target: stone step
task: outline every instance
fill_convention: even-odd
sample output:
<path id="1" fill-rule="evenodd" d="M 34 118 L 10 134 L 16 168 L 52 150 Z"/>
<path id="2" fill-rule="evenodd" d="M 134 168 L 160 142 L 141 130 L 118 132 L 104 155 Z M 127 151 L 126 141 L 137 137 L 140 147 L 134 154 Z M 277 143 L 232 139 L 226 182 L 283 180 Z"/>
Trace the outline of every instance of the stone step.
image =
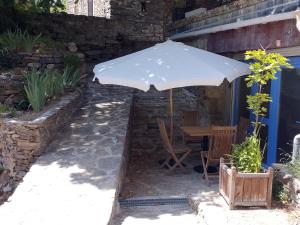
<path id="1" fill-rule="evenodd" d="M 118 215 L 114 216 L 111 222 L 111 225 L 142 225 L 140 224 L 147 225 L 160 225 L 185 224 L 194 225 L 198 224 L 196 215 L 188 204 L 180 204 L 178 205 L 166 205 L 146 206 L 130 207 L 126 207 L 122 206 Z"/>

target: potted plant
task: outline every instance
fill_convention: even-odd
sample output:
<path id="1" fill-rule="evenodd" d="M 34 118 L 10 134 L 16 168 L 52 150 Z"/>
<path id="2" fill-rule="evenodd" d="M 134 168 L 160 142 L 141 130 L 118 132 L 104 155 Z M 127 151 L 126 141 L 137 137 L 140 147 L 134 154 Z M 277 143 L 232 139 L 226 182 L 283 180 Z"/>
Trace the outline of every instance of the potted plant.
<path id="1" fill-rule="evenodd" d="M 271 99 L 269 93 L 266 93 L 264 88 L 270 81 L 276 79 L 276 73 L 280 71 L 282 67 L 291 68 L 293 67 L 288 63 L 288 59 L 276 53 L 268 53 L 264 50 L 259 49 L 245 52 L 245 60 L 251 60 L 250 67 L 251 73 L 246 79 L 247 85 L 249 88 L 256 84 L 257 90 L 256 94 L 247 96 L 248 109 L 255 115 L 255 120 L 253 123 L 253 131 L 251 135 L 247 137 L 241 144 L 237 144 L 233 146 L 233 154 L 229 157 L 231 162 L 227 165 L 222 158 L 220 164 L 220 177 L 219 188 L 221 195 L 225 198 L 231 210 L 237 206 L 265 206 L 269 208 L 271 207 L 273 172 L 273 168 L 263 169 L 262 166 L 264 148 L 260 137 L 260 129 L 262 125 L 260 118 L 265 116 L 267 112 L 267 106 Z"/>

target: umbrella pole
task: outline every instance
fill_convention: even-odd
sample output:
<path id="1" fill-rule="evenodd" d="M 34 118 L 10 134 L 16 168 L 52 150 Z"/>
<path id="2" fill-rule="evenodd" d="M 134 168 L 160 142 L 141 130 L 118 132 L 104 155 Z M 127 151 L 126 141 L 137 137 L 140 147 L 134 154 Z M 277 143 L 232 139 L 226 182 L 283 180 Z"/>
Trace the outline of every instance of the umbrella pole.
<path id="1" fill-rule="evenodd" d="M 169 91 L 169 108 L 170 124 L 170 141 L 172 145 L 173 143 L 173 91 L 171 88 Z"/>

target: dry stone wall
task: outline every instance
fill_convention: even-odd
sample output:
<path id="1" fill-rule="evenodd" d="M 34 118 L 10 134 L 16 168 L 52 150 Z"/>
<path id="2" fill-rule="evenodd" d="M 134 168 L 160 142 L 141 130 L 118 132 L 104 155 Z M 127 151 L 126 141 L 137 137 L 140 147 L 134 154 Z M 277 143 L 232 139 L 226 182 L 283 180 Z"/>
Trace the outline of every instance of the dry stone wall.
<path id="1" fill-rule="evenodd" d="M 24 91 L 24 77 L 22 69 L 16 69 L 8 71 L 7 71 L 0 73 L 0 103 L 4 103 L 4 104 L 16 106 L 17 105 L 25 98 Z"/>
<path id="2" fill-rule="evenodd" d="M 70 14 L 91 16 L 107 18 L 118 19 L 148 21 L 152 20 L 153 21 L 161 21 L 167 19 L 171 12 L 174 3 L 173 0 L 116 0 L 90 0 L 89 2 L 86 0 L 79 0 L 76 5 L 74 0 L 69 0 L 67 3 L 67 12 Z"/>
<path id="3" fill-rule="evenodd" d="M 48 110 L 32 120 L 10 119 L 4 119 L 0 120 L 0 142 L 2 143 L 3 147 L 2 153 L 4 168 L 8 170 L 10 177 L 12 177 L 14 181 L 20 181 L 29 169 L 31 165 L 35 160 L 44 150 L 54 137 L 58 129 L 68 122 L 73 114 L 79 107 L 81 103 L 82 95 L 81 91 L 78 90 L 61 98 L 61 100 L 51 106 Z"/>
<path id="4" fill-rule="evenodd" d="M 94 65 L 98 63 L 134 52 L 145 48 L 151 46 L 155 43 L 160 42 L 164 40 L 164 25 L 163 21 L 154 19 L 148 21 L 136 19 L 128 20 L 124 19 L 108 19 L 97 17 L 81 16 L 75 15 L 61 14 L 51 15 L 44 14 L 26 18 L 26 28 L 32 33 L 37 34 L 41 33 L 59 42 L 72 42 L 76 43 L 78 50 L 85 55 L 85 60 L 90 66 L 90 72 Z"/>

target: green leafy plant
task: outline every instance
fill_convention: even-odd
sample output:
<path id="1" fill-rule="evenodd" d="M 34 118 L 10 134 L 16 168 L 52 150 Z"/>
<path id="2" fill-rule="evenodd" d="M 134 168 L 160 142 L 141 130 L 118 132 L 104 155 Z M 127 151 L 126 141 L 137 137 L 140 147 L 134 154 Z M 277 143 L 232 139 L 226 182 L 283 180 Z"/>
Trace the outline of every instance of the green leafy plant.
<path id="1" fill-rule="evenodd" d="M 300 156 L 299 156 L 294 159 L 294 160 L 287 164 L 287 168 L 290 173 L 292 173 L 292 175 L 299 179 L 300 179 Z"/>
<path id="2" fill-rule="evenodd" d="M 46 92 L 47 97 L 51 97 L 50 98 L 60 94 L 64 92 L 64 87 L 62 75 L 57 72 L 58 71 L 52 70 L 46 70 L 44 71 Z"/>
<path id="3" fill-rule="evenodd" d="M 247 83 L 247 87 L 252 87 L 253 85 L 257 85 L 258 90 L 256 94 L 247 96 L 248 107 L 252 112 L 255 116 L 255 120 L 253 134 L 254 135 L 258 136 L 261 125 L 260 118 L 265 116 L 267 112 L 267 108 L 265 105 L 272 101 L 269 93 L 263 93 L 263 88 L 267 85 L 270 80 L 276 80 L 276 73 L 280 71 L 282 67 L 291 68 L 293 67 L 288 63 L 288 59 L 281 55 L 277 53 L 268 53 L 264 50 L 260 49 L 258 50 L 246 51 L 245 56 L 245 60 L 251 60 L 250 67 L 251 73 L 246 79 Z"/>
<path id="4" fill-rule="evenodd" d="M 74 70 L 73 67 L 71 67 L 67 66 L 64 70 L 63 76 L 63 83 L 65 87 L 75 87 L 79 83 L 81 78 L 80 74 L 78 70 Z"/>
<path id="5" fill-rule="evenodd" d="M 15 108 L 9 106 L 5 104 L 0 103 L 0 113 L 8 113 L 6 112 L 11 113 L 14 115 L 16 112 Z"/>
<path id="6" fill-rule="evenodd" d="M 67 67 L 71 68 L 75 71 L 79 67 L 80 63 L 80 59 L 77 54 L 71 53 L 69 53 L 65 55 L 64 58 L 63 63 L 64 61 L 64 67 L 67 68 Z"/>
<path id="7" fill-rule="evenodd" d="M 5 170 L 4 166 L 0 163 L 0 174 Z"/>
<path id="8" fill-rule="evenodd" d="M 2 51 L 6 51 L 13 52 L 17 50 L 22 44 L 21 36 L 21 32 L 22 31 L 18 30 L 14 32 L 12 31 L 8 31 L 0 35 L 0 44 Z"/>
<path id="9" fill-rule="evenodd" d="M 246 137 L 246 139 L 243 143 L 234 145 L 233 148 L 233 152 L 232 157 L 234 161 L 234 163 L 238 169 L 240 171 L 249 173 L 254 172 L 259 172 L 261 167 L 262 160 L 262 156 L 260 148 L 260 139 L 258 138 L 254 135 L 253 135 L 249 137 Z"/>
<path id="10" fill-rule="evenodd" d="M 12 8 L 17 11 L 24 11 L 36 13 L 45 13 L 56 12 L 60 12 L 65 10 L 66 1 L 64 0 L 15 0 L 0 0 L 0 8 L 2 3 L 4 6 L 6 2 L 10 2 L 9 4 L 10 8 Z"/>
<path id="11" fill-rule="evenodd" d="M 243 143 L 238 145 L 234 145 L 233 150 L 232 160 L 234 165 L 242 172 L 253 172 L 251 173 L 259 172 L 261 168 L 263 151 L 261 151 L 261 142 L 259 134 L 261 126 L 260 118 L 265 116 L 267 112 L 267 104 L 271 102 L 271 98 L 269 94 L 264 92 L 264 88 L 270 80 L 276 80 L 276 73 L 280 71 L 282 67 L 291 68 L 293 67 L 288 63 L 288 59 L 284 57 L 277 53 L 268 53 L 264 50 L 260 49 L 258 50 L 247 51 L 245 54 L 245 59 L 251 61 L 250 66 L 251 74 L 246 78 L 247 86 L 251 87 L 256 84 L 258 90 L 256 94 L 247 96 L 248 109 L 251 110 L 255 117 L 255 121 L 253 124 L 254 128 L 251 136 L 246 138 L 246 139 Z"/>
<path id="12" fill-rule="evenodd" d="M 272 197 L 277 201 L 279 201 L 285 204 L 286 204 L 292 201 L 291 200 L 288 188 L 281 182 L 275 179 L 273 183 L 272 192 Z"/>
<path id="13" fill-rule="evenodd" d="M 32 52 L 34 48 L 34 47 L 39 41 L 41 37 L 41 34 L 34 36 L 30 35 L 27 31 L 15 30 L 17 31 L 7 31 L 1 34 L 0 37 L 0 48 L 2 53 L 5 52 L 5 53 L 10 52 L 21 51 Z"/>
<path id="14" fill-rule="evenodd" d="M 39 42 L 42 35 L 43 34 L 39 34 L 36 36 L 29 35 L 27 31 L 25 31 L 24 33 L 23 31 L 22 40 L 22 44 L 21 48 L 27 52 L 32 52 L 34 49 L 35 45 Z"/>
<path id="15" fill-rule="evenodd" d="M 46 88 L 47 78 L 39 73 L 35 70 L 33 70 L 26 75 L 26 83 L 24 88 L 28 99 L 31 106 L 35 112 L 38 112 L 42 110 L 45 105 L 47 100 L 46 93 Z"/>

